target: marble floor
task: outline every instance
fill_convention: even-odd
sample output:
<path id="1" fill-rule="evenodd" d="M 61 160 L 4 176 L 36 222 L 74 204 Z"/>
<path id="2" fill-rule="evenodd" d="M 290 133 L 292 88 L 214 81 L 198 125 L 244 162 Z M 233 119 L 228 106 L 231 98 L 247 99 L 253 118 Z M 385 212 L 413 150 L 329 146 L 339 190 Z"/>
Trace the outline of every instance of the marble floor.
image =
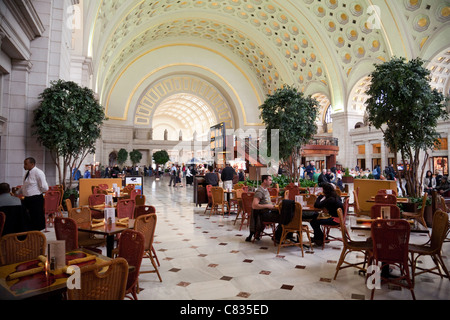
<path id="1" fill-rule="evenodd" d="M 277 249 L 268 236 L 255 243 L 245 242 L 249 230 L 239 230 L 239 223 L 234 223 L 235 215 L 228 216 L 204 214 L 205 205 L 197 208 L 193 202 L 193 186 L 168 187 L 168 178 L 157 181 L 153 178 L 146 178 L 143 188 L 147 203 L 156 207 L 158 220 L 154 245 L 160 264 L 159 271 L 163 281 L 159 281 L 155 273 L 141 274 L 139 279 L 142 290 L 138 296 L 138 300 L 332 300 L 369 300 L 371 291 L 365 286 L 365 277 L 361 275 L 352 267 L 340 271 L 336 280 L 333 279 L 337 262 L 341 253 L 342 243 L 337 241 L 326 244 L 323 251 L 321 247 L 313 246 L 313 250 L 306 249 L 304 258 L 297 247 L 282 248 L 278 256 Z M 448 300 L 450 296 L 450 280 L 430 274 L 416 276 L 415 295 L 418 300 Z M 396 286 L 383 285 L 375 294 L 375 300 L 411 300 L 411 295 L 409 291 Z M 450 243 L 444 243 L 443 252 L 445 264 L 450 268 Z M 411 234 L 410 243 L 424 243 L 429 239 L 426 235 Z M 368 235 L 364 232 L 351 232 L 352 240 L 365 239 Z M 149 259 L 143 261 L 141 270 L 152 270 Z M 362 254 L 352 253 L 349 259 L 360 260 Z M 428 256 L 422 260 L 422 266 L 432 263 Z M 51 239 L 55 234 L 50 232 L 46 235 Z"/>

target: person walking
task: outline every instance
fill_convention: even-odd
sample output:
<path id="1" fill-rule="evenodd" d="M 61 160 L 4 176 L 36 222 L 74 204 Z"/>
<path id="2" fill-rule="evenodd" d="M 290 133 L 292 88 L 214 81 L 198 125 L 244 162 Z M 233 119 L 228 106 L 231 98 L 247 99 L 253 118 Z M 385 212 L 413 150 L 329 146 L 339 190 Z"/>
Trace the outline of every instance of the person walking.
<path id="1" fill-rule="evenodd" d="M 44 197 L 43 195 L 49 188 L 44 172 L 40 169 L 36 167 L 36 159 L 29 157 L 24 160 L 24 168 L 27 172 L 24 178 L 22 187 L 19 189 L 18 193 L 24 195 L 23 204 L 29 213 L 31 221 L 31 229 L 40 231 L 44 229 L 46 225 L 44 207 Z"/>

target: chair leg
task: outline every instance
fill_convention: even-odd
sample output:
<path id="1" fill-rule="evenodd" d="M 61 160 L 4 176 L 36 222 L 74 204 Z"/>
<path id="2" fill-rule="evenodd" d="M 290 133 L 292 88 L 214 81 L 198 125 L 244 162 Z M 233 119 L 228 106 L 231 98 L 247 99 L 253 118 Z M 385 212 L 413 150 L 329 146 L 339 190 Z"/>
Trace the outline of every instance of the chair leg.
<path id="1" fill-rule="evenodd" d="M 158 265 L 159 267 L 160 265 L 158 258 L 156 254 L 156 252 L 153 246 L 152 245 L 152 250 L 151 248 L 154 258 L 155 258 Z"/>

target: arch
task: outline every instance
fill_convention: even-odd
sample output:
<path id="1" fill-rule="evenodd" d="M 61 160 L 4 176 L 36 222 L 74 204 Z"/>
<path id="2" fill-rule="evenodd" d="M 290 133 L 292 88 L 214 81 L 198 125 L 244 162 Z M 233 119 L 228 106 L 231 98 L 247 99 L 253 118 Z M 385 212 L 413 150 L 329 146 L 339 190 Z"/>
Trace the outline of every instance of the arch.
<path id="1" fill-rule="evenodd" d="M 370 85 L 371 79 L 368 75 L 359 79 L 356 83 L 352 88 L 349 94 L 349 97 L 347 105 L 347 112 L 361 115 L 361 119 L 362 118 L 366 109 L 365 104 L 369 96 L 365 93 Z"/>

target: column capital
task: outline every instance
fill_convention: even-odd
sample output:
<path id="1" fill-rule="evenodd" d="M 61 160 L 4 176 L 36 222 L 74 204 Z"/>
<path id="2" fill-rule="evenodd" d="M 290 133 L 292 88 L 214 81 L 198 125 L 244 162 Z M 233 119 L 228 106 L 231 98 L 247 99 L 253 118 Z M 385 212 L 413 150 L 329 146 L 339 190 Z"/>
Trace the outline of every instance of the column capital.
<path id="1" fill-rule="evenodd" d="M 30 61 L 26 60 L 21 60 L 13 59 L 11 60 L 12 64 L 12 68 L 15 70 L 30 72 L 32 68 L 33 65 Z"/>

